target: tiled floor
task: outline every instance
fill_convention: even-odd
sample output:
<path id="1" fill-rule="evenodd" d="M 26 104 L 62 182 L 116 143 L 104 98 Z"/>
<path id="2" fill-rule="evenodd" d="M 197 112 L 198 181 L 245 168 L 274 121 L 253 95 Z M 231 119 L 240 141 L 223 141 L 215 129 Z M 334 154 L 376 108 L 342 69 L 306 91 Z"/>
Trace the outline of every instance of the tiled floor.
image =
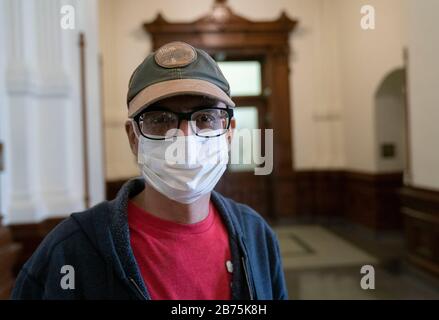
<path id="1" fill-rule="evenodd" d="M 279 239 L 290 299 L 439 299 L 439 279 L 432 278 L 407 267 L 403 260 L 404 247 L 401 235 L 397 233 L 373 234 L 366 230 L 343 224 L 337 224 L 324 227 L 317 225 L 298 225 L 275 227 Z M 361 266 L 365 264 L 374 266 L 375 273 L 375 289 L 363 290 L 360 285 L 363 276 L 360 272 Z"/>
<path id="2" fill-rule="evenodd" d="M 275 228 L 278 237 L 283 258 L 283 265 L 286 270 L 307 270 L 334 267 L 351 266 L 355 266 L 371 264 L 376 264 L 379 262 L 375 257 L 346 241 L 329 230 L 323 227 L 316 225 L 303 225 L 301 226 L 283 227 Z"/>

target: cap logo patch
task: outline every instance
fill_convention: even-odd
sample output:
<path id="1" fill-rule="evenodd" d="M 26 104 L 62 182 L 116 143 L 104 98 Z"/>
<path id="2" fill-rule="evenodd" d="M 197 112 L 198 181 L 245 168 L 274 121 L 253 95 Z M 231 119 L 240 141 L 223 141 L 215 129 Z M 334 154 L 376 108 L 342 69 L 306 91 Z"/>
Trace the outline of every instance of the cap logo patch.
<path id="1" fill-rule="evenodd" d="M 193 47 L 186 43 L 182 42 L 172 42 L 165 45 L 158 49 L 154 57 L 157 64 L 165 68 L 170 68 L 183 67 L 188 65 L 196 60 L 197 55 L 196 51 Z"/>

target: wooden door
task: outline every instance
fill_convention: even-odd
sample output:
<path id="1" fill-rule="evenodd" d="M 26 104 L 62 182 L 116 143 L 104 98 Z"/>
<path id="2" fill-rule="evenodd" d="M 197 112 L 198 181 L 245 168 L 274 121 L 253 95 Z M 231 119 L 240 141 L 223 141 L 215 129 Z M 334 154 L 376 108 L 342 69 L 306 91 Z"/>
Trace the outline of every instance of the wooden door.
<path id="1" fill-rule="evenodd" d="M 222 194 L 235 200 L 248 205 L 267 218 L 272 216 L 271 208 L 272 192 L 268 175 L 255 175 L 255 168 L 265 166 L 259 159 L 255 159 L 254 152 L 265 157 L 265 129 L 270 127 L 266 100 L 264 93 L 267 89 L 264 77 L 265 56 L 253 56 L 246 54 L 230 54 L 222 51 L 221 59 L 214 55 L 222 70 L 231 85 L 232 98 L 236 104 L 234 111 L 236 123 L 235 135 L 232 147 L 231 154 L 236 153 L 237 157 L 231 156 L 228 168 L 216 188 Z M 260 129 L 254 133 L 254 129 Z"/>

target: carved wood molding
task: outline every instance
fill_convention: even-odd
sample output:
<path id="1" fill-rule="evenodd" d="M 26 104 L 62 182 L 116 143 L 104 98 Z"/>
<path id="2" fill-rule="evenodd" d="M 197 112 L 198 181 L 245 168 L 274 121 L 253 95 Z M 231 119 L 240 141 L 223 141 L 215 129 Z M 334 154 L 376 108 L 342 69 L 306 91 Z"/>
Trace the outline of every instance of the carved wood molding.
<path id="1" fill-rule="evenodd" d="M 288 39 L 289 33 L 293 31 L 297 24 L 297 20 L 290 19 L 284 11 L 280 15 L 277 19 L 270 21 L 252 21 L 234 13 L 230 7 L 223 1 L 218 1 L 213 4 L 212 10 L 205 15 L 194 21 L 190 22 L 168 22 L 160 12 L 153 21 L 144 23 L 142 28 L 153 37 L 154 50 L 166 42 L 176 40 L 189 41 L 194 45 L 211 51 L 216 48 L 226 48 L 230 50 L 234 48 L 238 48 L 242 49 L 243 43 L 248 48 L 271 48 L 273 51 L 276 47 L 276 52 L 288 53 Z"/>
<path id="2" fill-rule="evenodd" d="M 234 13 L 231 8 L 227 5 L 225 1 L 218 1 L 214 3 L 211 11 L 204 16 L 192 22 L 168 22 L 160 12 L 153 21 L 144 23 L 144 29 L 151 34 L 164 33 L 177 33 L 181 34 L 188 33 L 211 32 L 211 33 L 238 32 L 283 32 L 288 33 L 292 31 L 297 24 L 297 20 L 291 20 L 283 10 L 277 20 L 256 22 L 252 21 Z"/>

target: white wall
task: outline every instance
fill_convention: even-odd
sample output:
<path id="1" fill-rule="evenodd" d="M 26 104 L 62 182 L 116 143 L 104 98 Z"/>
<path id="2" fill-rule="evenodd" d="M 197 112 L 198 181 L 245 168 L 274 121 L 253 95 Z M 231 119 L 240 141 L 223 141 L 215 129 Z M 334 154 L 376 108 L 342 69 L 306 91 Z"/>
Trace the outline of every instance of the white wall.
<path id="1" fill-rule="evenodd" d="M 406 37 L 404 33 L 405 13 L 404 0 L 337 0 L 335 4 L 339 9 L 337 14 L 334 18 L 338 24 L 341 84 L 341 99 L 343 107 L 343 117 L 346 161 L 345 165 L 346 169 L 370 172 L 378 171 L 377 159 L 379 150 L 376 136 L 375 93 L 384 77 L 390 72 L 403 66 L 403 48 L 406 42 Z M 371 5 L 375 8 L 376 20 L 375 30 L 363 30 L 360 26 L 360 8 L 364 5 Z"/>
<path id="2" fill-rule="evenodd" d="M 50 217 L 63 216 L 84 208 L 84 179 L 81 111 L 78 36 L 80 31 L 84 31 L 88 40 L 86 61 L 87 67 L 87 85 L 89 157 L 91 202 L 96 203 L 104 199 L 104 184 L 103 173 L 99 91 L 97 43 L 97 28 L 95 24 L 97 13 L 96 1 L 74 1 L 42 0 L 36 1 L 6 0 L 1 2 L 3 16 L 0 28 L 4 31 L 1 45 L 4 56 L 0 74 L 5 80 L 1 98 L 0 120 L 1 124 L 0 138 L 5 144 L 5 171 L 1 176 L 1 211 L 5 216 L 5 224 L 37 222 Z M 63 4 L 72 4 L 76 10 L 76 30 L 63 30 L 60 26 L 60 9 Z"/>
<path id="3" fill-rule="evenodd" d="M 282 3 L 288 8 L 289 15 L 299 19 L 299 27 L 293 35 L 291 41 L 293 55 L 290 60 L 293 70 L 290 81 L 292 97 L 293 137 L 294 148 L 293 152 L 295 169 L 336 169 L 344 166 L 344 151 L 342 113 L 340 97 L 340 82 L 338 42 L 339 36 L 334 18 L 338 13 L 338 9 L 331 0 L 323 0 L 319 1 L 295 1 L 294 6 L 289 2 Z"/>
<path id="4" fill-rule="evenodd" d="M 412 184 L 418 187 L 439 190 L 439 92 L 438 88 L 439 80 L 439 29 L 437 25 L 439 13 L 439 0 L 428 0 L 418 1 L 408 0 L 409 24 L 409 106 L 411 157 L 412 165 Z"/>

